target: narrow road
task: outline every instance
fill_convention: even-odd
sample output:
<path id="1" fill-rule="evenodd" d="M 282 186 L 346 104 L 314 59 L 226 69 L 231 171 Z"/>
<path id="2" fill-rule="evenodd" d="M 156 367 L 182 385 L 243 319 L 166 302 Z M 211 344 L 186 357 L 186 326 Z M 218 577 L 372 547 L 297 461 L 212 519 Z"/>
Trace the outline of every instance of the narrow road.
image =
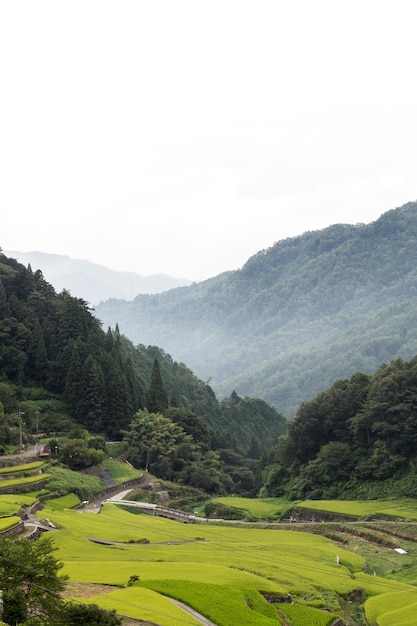
<path id="1" fill-rule="evenodd" d="M 18 453 L 7 455 L 2 455 L 1 454 L 0 459 L 17 459 L 21 457 L 35 457 L 43 451 L 44 446 L 40 444 L 37 445 L 33 446 L 32 446 Z"/>
<path id="2" fill-rule="evenodd" d="M 187 613 L 195 619 L 199 621 L 204 626 L 217 626 L 216 624 L 187 605 L 177 600 L 168 597 L 169 600 Z"/>

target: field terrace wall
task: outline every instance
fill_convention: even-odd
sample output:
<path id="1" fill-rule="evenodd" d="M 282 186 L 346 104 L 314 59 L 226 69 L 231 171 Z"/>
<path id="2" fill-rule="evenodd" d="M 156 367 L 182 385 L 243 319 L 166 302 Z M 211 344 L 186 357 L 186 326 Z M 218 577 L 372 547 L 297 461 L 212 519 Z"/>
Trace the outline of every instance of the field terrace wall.
<path id="1" fill-rule="evenodd" d="M 35 482 L 24 484 L 15 485 L 10 487 L 5 486 L 0 488 L 0 494 L 10 494 L 23 493 L 33 491 L 36 486 L 36 490 L 40 490 L 45 489 L 48 479 L 49 478 L 45 478 Z"/>
<path id="2" fill-rule="evenodd" d="M 398 517 L 385 514 L 377 514 L 361 517 L 352 515 L 307 509 L 298 508 L 292 510 L 289 519 L 283 521 L 312 523 L 317 522 L 347 522 L 368 521 L 389 522 L 398 521 Z"/>
<path id="3" fill-rule="evenodd" d="M 10 537 L 17 535 L 18 535 L 24 532 L 25 528 L 23 521 L 21 521 L 12 527 L 0 532 L 0 536 L 1 538 Z"/>

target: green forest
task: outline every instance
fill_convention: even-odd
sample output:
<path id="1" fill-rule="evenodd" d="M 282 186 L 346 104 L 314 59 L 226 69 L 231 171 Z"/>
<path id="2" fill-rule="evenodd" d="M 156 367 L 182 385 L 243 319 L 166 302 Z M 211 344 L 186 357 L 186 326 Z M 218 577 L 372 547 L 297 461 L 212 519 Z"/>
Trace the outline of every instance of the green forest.
<path id="1" fill-rule="evenodd" d="M 1 253 L 0 258 L 0 450 L 7 452 L 36 443 L 36 435 L 50 436 L 50 444 L 65 465 L 77 470 L 96 464 L 102 456 L 105 440 L 125 440 L 132 461 L 164 478 L 183 482 L 210 491 L 235 491 L 248 494 L 254 492 L 257 460 L 265 446 L 270 447 L 286 429 L 286 419 L 263 400 L 231 394 L 230 398 L 219 401 L 209 385 L 196 377 L 186 365 L 175 361 L 158 346 L 135 345 L 116 329 L 105 331 L 85 301 L 73 297 L 65 290 L 58 294 L 44 279 L 41 270 L 33 271 Z M 146 455 L 132 442 L 144 440 L 146 430 Z M 64 445 L 57 440 L 64 435 L 70 439 Z"/>
<path id="2" fill-rule="evenodd" d="M 383 363 L 398 358 L 411 359 L 417 352 L 417 202 L 412 202 L 387 212 L 373 223 L 352 225 L 337 224 L 324 229 L 281 241 L 251 257 L 240 270 L 230 271 L 205 281 L 156 295 L 139 295 L 131 302 L 111 300 L 96 306 L 97 315 L 112 329 L 118 323 L 121 331 L 134 341 L 160 345 L 176 359 L 183 361 L 203 380 L 209 380 L 218 397 L 228 397 L 234 389 L 240 396 L 254 396 L 262 398 L 291 420 L 300 405 L 331 386 L 338 378 L 349 377 L 359 370 L 370 375 Z"/>
<path id="3" fill-rule="evenodd" d="M 416 461 L 417 457 L 417 356 L 408 362 L 398 359 L 382 366 L 372 375 L 357 373 L 350 378 L 337 380 L 333 386 L 300 406 L 296 416 L 289 424 L 288 431 L 261 461 L 263 481 L 262 495 L 284 495 L 291 500 L 308 498 L 315 499 L 344 499 L 355 498 L 364 499 L 388 497 L 417 497 Z"/>

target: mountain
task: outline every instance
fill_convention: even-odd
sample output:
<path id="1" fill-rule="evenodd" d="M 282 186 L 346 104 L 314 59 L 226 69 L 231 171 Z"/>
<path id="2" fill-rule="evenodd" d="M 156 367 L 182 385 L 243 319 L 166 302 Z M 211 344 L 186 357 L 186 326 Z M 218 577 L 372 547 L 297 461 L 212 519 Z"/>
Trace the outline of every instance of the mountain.
<path id="1" fill-rule="evenodd" d="M 156 274 L 148 276 L 143 276 L 133 272 L 115 271 L 86 260 L 75 259 L 67 256 L 34 251 L 30 252 L 4 251 L 5 254 L 16 259 L 26 265 L 30 264 L 33 270 L 40 269 L 48 282 L 59 292 L 65 289 L 71 292 L 75 296 L 83 299 L 92 304 L 96 304 L 103 300 L 114 298 L 130 300 L 138 294 L 143 293 L 149 294 L 158 293 L 177 287 L 191 284 L 191 280 L 171 277 L 165 274 Z"/>
<path id="2" fill-rule="evenodd" d="M 299 405 L 328 387 L 338 378 L 350 376 L 358 370 L 368 373 L 374 372 L 382 363 L 398 357 L 411 358 L 417 351 L 417 202 L 413 202 L 387 212 L 370 224 L 345 225 L 341 224 L 280 241 L 250 258 L 241 270 L 226 272 L 208 280 L 155 295 L 138 295 L 131 303 L 112 299 L 97 306 L 95 311 L 106 327 L 119 324 L 120 330 L 134 342 L 162 345 L 175 359 L 186 362 L 201 379 L 208 380 L 218 395 L 229 395 L 233 389 L 240 394 L 261 397 L 288 417 L 293 417 Z"/>
<path id="3" fill-rule="evenodd" d="M 138 410 L 148 410 L 151 414 L 170 409 L 170 419 L 183 422 L 184 430 L 189 429 L 211 441 L 213 448 L 234 448 L 245 453 L 257 444 L 259 450 L 266 441 L 270 445 L 286 428 L 286 420 L 261 399 L 239 398 L 235 393 L 230 399 L 219 402 L 210 386 L 196 377 L 186 365 L 177 363 L 160 348 L 153 346 L 135 346 L 116 329 L 104 331 L 86 302 L 72 296 L 66 289 L 58 294 L 44 278 L 41 270 L 33 271 L 0 252 L 0 452 L 4 443 L 14 443 L 10 425 L 14 426 L 16 436 L 16 420 L 22 410 L 32 433 L 37 410 L 41 415 L 42 430 L 47 431 L 68 431 L 77 424 L 93 433 L 119 439 Z M 153 378 L 157 369 L 160 379 Z"/>

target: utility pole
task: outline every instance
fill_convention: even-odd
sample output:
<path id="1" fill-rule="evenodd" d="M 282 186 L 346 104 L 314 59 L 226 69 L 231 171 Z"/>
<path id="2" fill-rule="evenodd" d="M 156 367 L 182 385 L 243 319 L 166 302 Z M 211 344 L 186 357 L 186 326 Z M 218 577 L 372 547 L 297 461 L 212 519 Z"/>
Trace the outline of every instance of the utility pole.
<path id="1" fill-rule="evenodd" d="M 25 413 L 19 408 L 18 412 L 19 416 L 19 439 L 20 451 L 21 453 L 23 449 L 22 430 L 22 417 Z"/>
<path id="2" fill-rule="evenodd" d="M 36 436 L 35 451 L 36 456 L 38 452 L 38 444 L 39 426 L 39 411 L 37 410 L 35 411 L 36 419 Z"/>

